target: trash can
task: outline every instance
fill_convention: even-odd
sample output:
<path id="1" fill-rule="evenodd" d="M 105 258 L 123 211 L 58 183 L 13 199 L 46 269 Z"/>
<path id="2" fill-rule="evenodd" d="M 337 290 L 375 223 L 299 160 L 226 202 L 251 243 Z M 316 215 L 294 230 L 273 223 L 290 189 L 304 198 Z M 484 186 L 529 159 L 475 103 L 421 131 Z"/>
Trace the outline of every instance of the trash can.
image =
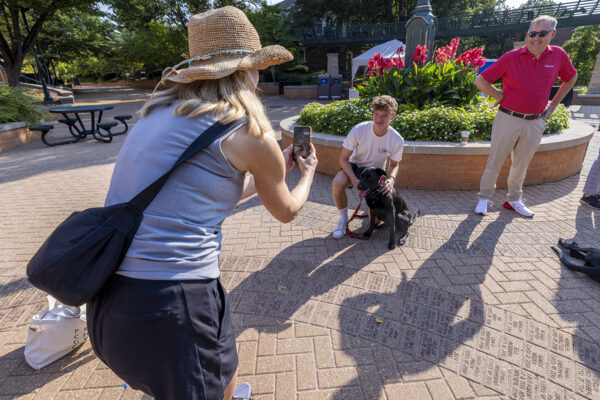
<path id="1" fill-rule="evenodd" d="M 561 102 L 561 104 L 565 105 L 565 107 L 569 107 L 572 103 L 573 99 L 573 88 L 570 89 L 570 90 L 565 96 Z M 556 94 L 560 87 L 561 86 L 553 86 L 551 89 L 550 96 L 550 100 L 552 100 Z"/>
<path id="2" fill-rule="evenodd" d="M 321 99 L 329 99 L 330 95 L 330 76 L 328 75 L 318 75 L 318 98 Z"/>
<path id="3" fill-rule="evenodd" d="M 330 95 L 331 99 L 341 99 L 342 95 L 342 76 L 340 75 L 331 75 L 331 84 Z"/>

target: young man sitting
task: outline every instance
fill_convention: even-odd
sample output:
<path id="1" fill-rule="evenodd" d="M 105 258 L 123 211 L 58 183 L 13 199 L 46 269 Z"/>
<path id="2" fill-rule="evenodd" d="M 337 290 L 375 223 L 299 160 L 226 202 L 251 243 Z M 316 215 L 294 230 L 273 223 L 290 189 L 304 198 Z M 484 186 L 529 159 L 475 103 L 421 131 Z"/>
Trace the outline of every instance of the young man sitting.
<path id="1" fill-rule="evenodd" d="M 339 160 L 341 169 L 334 178 L 332 184 L 333 197 L 340 216 L 339 220 L 333 234 L 334 239 L 342 238 L 345 234 L 348 221 L 346 188 L 353 186 L 358 192 L 357 186 L 361 169 L 365 167 L 381 168 L 387 171 L 388 177 L 385 182 L 385 192 L 392 191 L 402 156 L 404 140 L 400 134 L 388 124 L 395 118 L 398 105 L 395 99 L 387 95 L 374 97 L 371 106 L 373 113 L 373 121 L 364 122 L 354 126 L 344 141 Z"/>

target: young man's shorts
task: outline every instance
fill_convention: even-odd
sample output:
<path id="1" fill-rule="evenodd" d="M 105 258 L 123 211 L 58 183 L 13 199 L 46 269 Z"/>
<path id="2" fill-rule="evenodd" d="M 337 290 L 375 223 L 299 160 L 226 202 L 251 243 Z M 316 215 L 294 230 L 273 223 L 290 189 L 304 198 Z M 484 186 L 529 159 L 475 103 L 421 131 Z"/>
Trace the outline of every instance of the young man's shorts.
<path id="1" fill-rule="evenodd" d="M 366 167 L 360 167 L 356 164 L 354 163 L 350 163 L 352 170 L 356 177 L 359 178 L 361 173 L 364 169 Z M 352 184 L 347 188 L 351 188 L 353 187 Z M 341 168 L 339 169 L 343 171 L 343 169 Z"/>
<path id="2" fill-rule="evenodd" d="M 116 275 L 105 286 L 99 295 L 88 304 L 87 311 L 88 330 L 94 351 L 123 381 L 135 389 L 141 390 L 157 400 L 168 399 L 222 399 L 226 388 L 235 373 L 238 363 L 234 334 L 232 329 L 228 299 L 225 290 L 218 279 L 187 281 L 157 281 L 133 279 Z"/>

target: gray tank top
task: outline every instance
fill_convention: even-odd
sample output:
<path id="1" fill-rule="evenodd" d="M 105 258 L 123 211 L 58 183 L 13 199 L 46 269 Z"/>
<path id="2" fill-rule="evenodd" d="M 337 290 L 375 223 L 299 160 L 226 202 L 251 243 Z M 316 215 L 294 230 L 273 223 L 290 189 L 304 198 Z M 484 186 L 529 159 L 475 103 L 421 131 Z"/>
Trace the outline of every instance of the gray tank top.
<path id="1" fill-rule="evenodd" d="M 229 215 L 241 197 L 245 173 L 238 170 L 230 163 L 221 150 L 221 142 L 227 135 L 213 143 L 180 166 L 173 172 L 159 193 L 145 211 L 143 220 L 117 273 L 132 278 L 154 280 L 181 280 L 219 278 L 218 259 L 222 241 L 221 225 L 225 217 Z M 172 106 L 159 108 L 137 122 L 128 135 L 119 153 L 106 199 L 106 206 L 129 200 L 169 169 L 188 146 L 217 119 L 211 115 L 194 118 L 174 115 Z"/>

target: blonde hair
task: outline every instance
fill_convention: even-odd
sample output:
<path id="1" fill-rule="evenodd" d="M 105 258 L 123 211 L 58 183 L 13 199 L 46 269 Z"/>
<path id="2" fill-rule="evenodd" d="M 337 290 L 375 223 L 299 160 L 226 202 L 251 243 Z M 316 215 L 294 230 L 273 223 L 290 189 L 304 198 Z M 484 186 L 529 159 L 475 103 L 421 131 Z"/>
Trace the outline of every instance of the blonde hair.
<path id="1" fill-rule="evenodd" d="M 247 130 L 251 135 L 260 137 L 273 129 L 265 113 L 264 106 L 254 91 L 254 83 L 249 71 L 236 71 L 236 72 L 220 79 L 208 80 L 199 80 L 189 83 L 169 83 L 167 88 L 156 92 L 155 96 L 145 103 L 139 112 L 140 118 L 148 115 L 158 107 L 176 104 L 173 114 L 195 118 L 209 113 L 215 116 L 220 116 L 219 121 L 224 124 L 237 120 L 245 116 L 248 118 Z"/>
<path id="2" fill-rule="evenodd" d="M 371 107 L 373 111 L 378 110 L 385 110 L 392 114 L 394 114 L 397 112 L 398 104 L 396 100 L 392 97 L 388 95 L 383 95 L 374 97 L 371 103 Z"/>
<path id="3" fill-rule="evenodd" d="M 547 15 L 541 15 L 543 16 L 539 16 L 533 20 L 530 24 L 529 29 L 534 25 L 541 22 L 547 22 L 551 24 L 552 28 L 552 30 L 555 30 L 557 25 L 557 19 L 551 16 Z"/>

